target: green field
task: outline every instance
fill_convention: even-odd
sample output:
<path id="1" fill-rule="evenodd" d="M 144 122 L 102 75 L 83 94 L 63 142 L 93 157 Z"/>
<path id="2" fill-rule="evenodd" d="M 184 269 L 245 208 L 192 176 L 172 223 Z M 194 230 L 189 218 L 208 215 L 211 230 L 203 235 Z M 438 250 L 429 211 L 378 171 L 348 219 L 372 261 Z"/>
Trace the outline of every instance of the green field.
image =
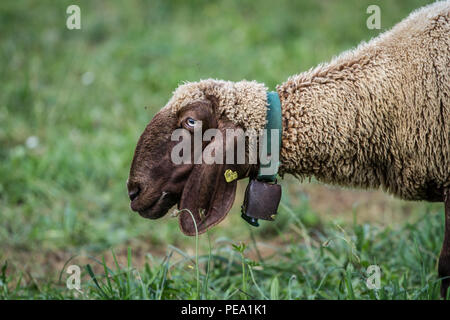
<path id="1" fill-rule="evenodd" d="M 278 220 L 256 229 L 250 227 L 240 218 L 239 209 L 245 184 L 240 185 L 234 208 L 225 221 L 197 239 L 182 235 L 175 218 L 166 217 L 157 221 L 146 220 L 130 210 L 125 183 L 137 139 L 152 115 L 167 102 L 172 92 L 181 82 L 210 78 L 233 80 L 249 79 L 266 83 L 272 89 L 291 75 L 308 69 L 388 29 L 419 7 L 431 1 L 314 1 L 76 1 L 81 9 L 82 30 L 68 30 L 66 8 L 75 1 L 21 1 L 5 0 L 0 5 L 0 298 L 9 299 L 304 299 L 439 299 L 437 263 L 443 236 L 443 205 L 400 201 L 378 191 L 351 191 L 286 178 L 283 182 L 283 197 Z M 381 267 L 381 289 L 371 290 L 366 287 L 366 268 L 373 263 Z M 81 292 L 66 288 L 67 267 L 73 264 L 81 267 Z M 377 3 L 381 9 L 381 30 L 368 30 L 366 7 Z"/>

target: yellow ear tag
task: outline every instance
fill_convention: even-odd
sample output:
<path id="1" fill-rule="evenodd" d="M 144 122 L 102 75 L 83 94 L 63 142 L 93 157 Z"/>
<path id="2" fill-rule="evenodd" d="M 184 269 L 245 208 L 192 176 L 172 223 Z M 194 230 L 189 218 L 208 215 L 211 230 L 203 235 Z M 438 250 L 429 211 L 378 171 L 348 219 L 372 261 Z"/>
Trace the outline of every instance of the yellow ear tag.
<path id="1" fill-rule="evenodd" d="M 225 178 L 225 180 L 229 183 L 237 179 L 238 177 L 238 176 L 237 172 L 230 170 L 232 169 L 227 169 L 224 174 Z"/>

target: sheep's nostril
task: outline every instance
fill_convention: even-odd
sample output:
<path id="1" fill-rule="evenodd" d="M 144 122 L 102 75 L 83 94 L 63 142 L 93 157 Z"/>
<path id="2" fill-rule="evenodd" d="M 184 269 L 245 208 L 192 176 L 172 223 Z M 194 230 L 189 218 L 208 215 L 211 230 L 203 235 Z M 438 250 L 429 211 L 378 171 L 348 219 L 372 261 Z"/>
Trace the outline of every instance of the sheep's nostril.
<path id="1" fill-rule="evenodd" d="M 141 191 L 139 187 L 135 187 L 131 189 L 130 188 L 128 194 L 131 201 L 132 201 L 137 198 L 140 192 Z"/>

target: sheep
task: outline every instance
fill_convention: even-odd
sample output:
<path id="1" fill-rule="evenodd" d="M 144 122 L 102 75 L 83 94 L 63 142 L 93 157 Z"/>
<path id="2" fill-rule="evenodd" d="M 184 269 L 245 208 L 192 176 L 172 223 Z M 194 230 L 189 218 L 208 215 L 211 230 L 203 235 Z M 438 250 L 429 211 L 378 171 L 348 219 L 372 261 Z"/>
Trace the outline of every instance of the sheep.
<path id="1" fill-rule="evenodd" d="M 408 200 L 445 201 L 445 237 L 439 261 L 439 277 L 450 276 L 450 71 L 450 1 L 433 3 L 418 10 L 388 31 L 365 43 L 336 57 L 332 61 L 291 77 L 284 83 L 276 87 L 282 106 L 282 138 L 279 175 L 291 174 L 302 180 L 311 176 L 327 184 L 363 188 L 380 188 L 397 197 Z M 233 204 L 236 188 L 236 181 L 227 182 L 223 177 L 225 171 L 232 169 L 240 180 L 251 175 L 258 169 L 258 164 L 173 164 L 169 155 L 177 142 L 171 140 L 171 133 L 177 128 L 184 128 L 192 134 L 191 124 L 201 120 L 204 129 L 215 128 L 222 132 L 230 128 L 261 131 L 265 127 L 267 104 L 267 89 L 264 84 L 253 81 L 236 82 L 208 79 L 179 86 L 167 104 L 152 119 L 138 141 L 130 171 L 128 186 L 132 209 L 145 217 L 153 219 L 163 216 L 173 205 L 178 204 L 180 229 L 187 235 L 201 233 L 223 220 Z M 445 296 L 450 279 L 443 279 L 440 293 Z M 220 143 L 212 140 L 209 144 Z"/>

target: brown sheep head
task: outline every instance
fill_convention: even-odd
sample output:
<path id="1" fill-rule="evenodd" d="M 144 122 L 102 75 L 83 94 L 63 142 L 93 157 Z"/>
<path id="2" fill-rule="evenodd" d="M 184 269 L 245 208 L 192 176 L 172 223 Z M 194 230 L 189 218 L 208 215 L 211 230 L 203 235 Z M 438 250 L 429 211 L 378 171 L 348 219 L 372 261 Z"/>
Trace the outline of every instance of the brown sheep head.
<path id="1" fill-rule="evenodd" d="M 237 173 L 237 180 L 247 177 L 257 166 L 248 162 L 248 144 L 245 150 L 245 163 L 236 164 L 236 144 L 238 137 L 227 135 L 227 129 L 240 129 L 254 132 L 264 128 L 266 113 L 266 88 L 260 83 L 244 81 L 235 83 L 210 79 L 182 85 L 176 90 L 167 105 L 156 114 L 144 130 L 137 144 L 127 184 L 131 203 L 131 208 L 145 218 L 156 219 L 165 215 L 171 207 L 177 204 L 179 211 L 179 222 L 181 230 L 187 235 L 193 235 L 204 232 L 224 219 L 233 205 L 238 180 L 227 182 L 224 176 L 225 171 L 229 169 Z M 172 141 L 172 132 L 182 128 L 183 138 L 192 138 L 196 131 L 204 134 L 207 129 L 217 129 L 222 134 L 223 140 L 214 137 L 195 146 L 192 139 L 190 163 L 176 164 L 172 159 L 172 151 L 181 140 Z M 223 164 L 218 163 L 208 164 L 203 161 L 198 165 L 194 158 L 217 147 L 223 147 Z M 227 165 L 225 160 L 230 139 L 234 139 L 234 162 Z"/>

